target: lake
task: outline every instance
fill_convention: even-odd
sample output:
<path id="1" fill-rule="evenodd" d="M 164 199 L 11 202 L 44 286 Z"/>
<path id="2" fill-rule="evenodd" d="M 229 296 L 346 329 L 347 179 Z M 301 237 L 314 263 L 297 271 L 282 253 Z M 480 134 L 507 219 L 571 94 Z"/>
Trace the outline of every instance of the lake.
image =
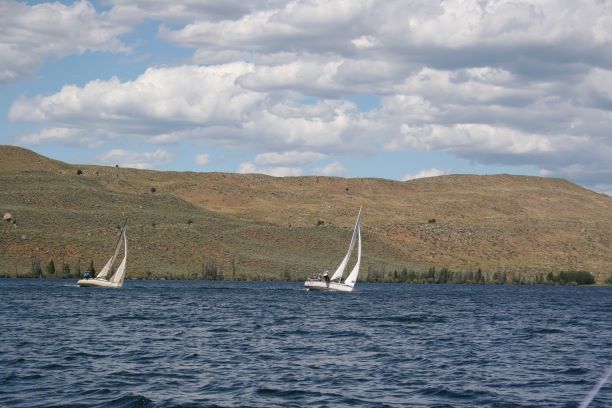
<path id="1" fill-rule="evenodd" d="M 612 363 L 612 287 L 441 285 L 357 284 L 354 293 L 323 293 L 303 291 L 301 283 L 180 281 L 127 281 L 121 290 L 77 288 L 71 280 L 0 279 L 0 406 L 67 406 L 139 407 L 204 406 L 358 406 L 463 407 L 488 406 L 577 407 Z M 591 407 L 612 407 L 612 380 L 594 398 Z"/>

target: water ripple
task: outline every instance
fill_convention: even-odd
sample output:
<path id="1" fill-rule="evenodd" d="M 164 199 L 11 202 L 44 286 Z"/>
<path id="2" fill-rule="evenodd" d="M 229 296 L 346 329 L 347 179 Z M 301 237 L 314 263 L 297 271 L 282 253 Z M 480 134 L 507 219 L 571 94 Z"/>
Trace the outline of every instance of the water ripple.
<path id="1" fill-rule="evenodd" d="M 128 281 L 122 290 L 84 290 L 60 280 L 0 280 L 0 406 L 175 407 L 282 406 L 463 407 L 484 406 L 507 407 L 525 406 L 540 407 L 577 406 L 609 365 L 612 352 L 612 322 L 605 311 L 612 310 L 611 288 L 450 285 L 360 285 L 357 294 L 306 293 L 298 283 Z M 592 407 L 612 406 L 612 384 L 607 384 L 593 402 Z"/>

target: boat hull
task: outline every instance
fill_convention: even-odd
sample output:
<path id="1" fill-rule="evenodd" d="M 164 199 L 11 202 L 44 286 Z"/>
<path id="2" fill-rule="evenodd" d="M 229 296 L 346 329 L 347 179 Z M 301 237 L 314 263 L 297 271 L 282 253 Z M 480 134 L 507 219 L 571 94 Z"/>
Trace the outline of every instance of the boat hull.
<path id="1" fill-rule="evenodd" d="M 115 288 L 120 288 L 122 285 L 122 283 L 115 283 L 102 279 L 82 279 L 77 282 L 78 287 L 92 287 Z"/>
<path id="2" fill-rule="evenodd" d="M 311 291 L 330 291 L 347 292 L 351 292 L 353 289 L 353 287 L 340 283 L 331 282 L 328 284 L 322 281 L 311 281 L 309 280 L 304 283 L 306 290 Z"/>

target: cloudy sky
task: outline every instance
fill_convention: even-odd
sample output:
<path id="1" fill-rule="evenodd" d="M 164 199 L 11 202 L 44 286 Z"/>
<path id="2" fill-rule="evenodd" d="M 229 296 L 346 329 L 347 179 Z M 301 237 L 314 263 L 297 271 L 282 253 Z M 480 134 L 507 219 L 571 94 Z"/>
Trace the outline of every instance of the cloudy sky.
<path id="1" fill-rule="evenodd" d="M 496 174 L 505 173 L 562 177 L 597 191 L 612 194 L 612 2 L 608 0 L 222 0 L 120 0 L 52 2 L 0 0 L 0 143 L 23 146 L 59 160 L 166 170 L 257 172 L 278 176 L 329 175 L 348 177 L 379 177 L 398 180 L 452 173 Z"/>

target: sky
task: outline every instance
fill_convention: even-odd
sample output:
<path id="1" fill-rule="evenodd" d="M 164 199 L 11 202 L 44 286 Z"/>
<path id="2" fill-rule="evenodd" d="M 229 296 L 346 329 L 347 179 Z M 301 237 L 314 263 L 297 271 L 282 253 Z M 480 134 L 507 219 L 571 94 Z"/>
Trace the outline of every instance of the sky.
<path id="1" fill-rule="evenodd" d="M 53 2 L 0 0 L 0 144 L 18 145 L 64 162 L 180 171 L 261 173 L 277 176 L 321 175 L 405 180 L 447 174 L 517 174 L 564 178 L 593 190 L 612 195 L 612 2 L 608 0 L 223 0 L 118 0 Z"/>

